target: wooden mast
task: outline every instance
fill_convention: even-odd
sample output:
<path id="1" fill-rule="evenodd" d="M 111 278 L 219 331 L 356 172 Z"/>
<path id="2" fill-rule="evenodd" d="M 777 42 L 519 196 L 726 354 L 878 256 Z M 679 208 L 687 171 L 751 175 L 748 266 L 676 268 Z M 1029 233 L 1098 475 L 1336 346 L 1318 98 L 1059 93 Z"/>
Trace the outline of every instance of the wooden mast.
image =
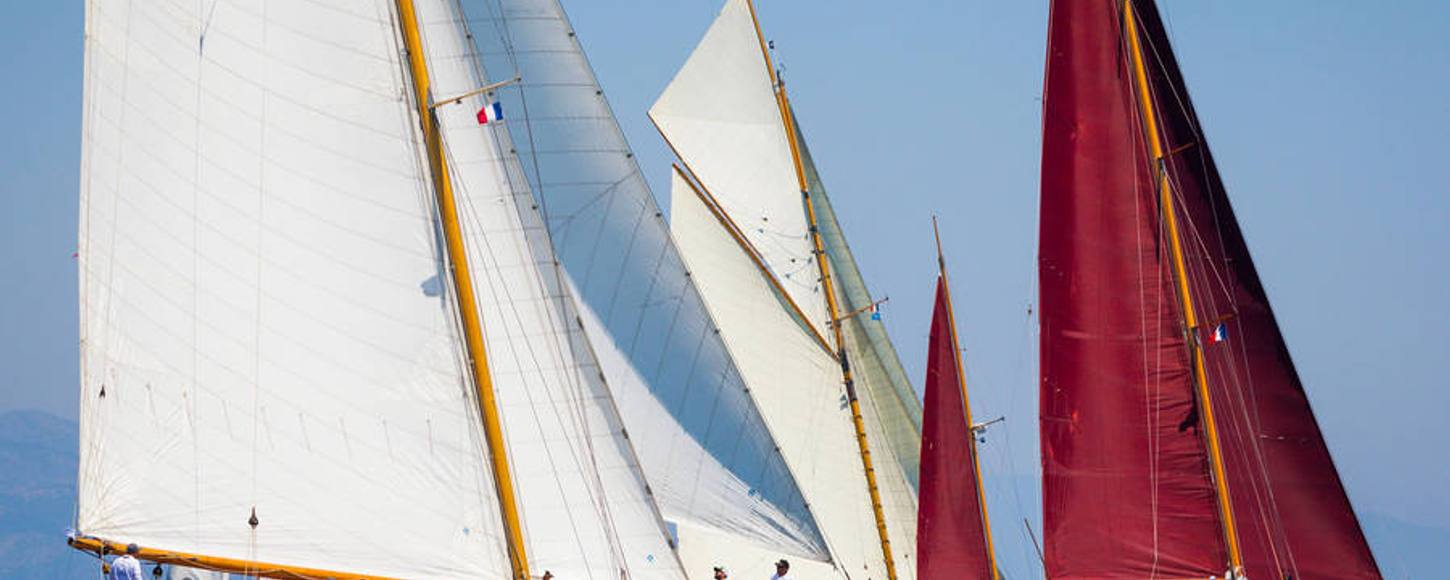
<path id="1" fill-rule="evenodd" d="M 1192 361 L 1194 385 L 1210 457 L 1210 467 L 1220 511 L 1222 527 L 1229 553 L 1230 572 L 1236 576 L 1242 575 L 1242 558 L 1224 464 L 1222 449 L 1208 387 L 1202 347 L 1198 335 L 1198 321 L 1190 288 L 1170 183 L 1165 164 L 1166 160 L 1146 69 L 1133 0 L 1123 0 L 1124 23 L 1143 122 L 1149 147 L 1161 214 L 1167 230 L 1176 286 L 1182 308 L 1186 335 Z"/>
<path id="2" fill-rule="evenodd" d="M 976 438 L 965 379 L 964 365 L 958 364 L 957 382 L 959 386 L 965 422 L 968 429 L 968 444 L 972 454 L 974 472 L 977 476 L 973 482 L 978 501 L 990 568 L 993 580 L 1000 579 L 985 498 Z M 936 217 L 933 216 L 932 222 L 938 257 L 939 272 L 945 298 L 947 321 L 951 339 L 952 355 L 960 360 L 962 350 L 959 343 L 944 257 Z"/>
<path id="3" fill-rule="evenodd" d="M 478 397 L 485 438 L 489 447 L 491 463 L 513 576 L 515 580 L 529 580 L 529 570 L 514 488 L 488 365 L 487 355 L 462 233 L 448 167 L 437 120 L 431 106 L 431 90 L 428 69 L 412 0 L 396 0 L 402 30 L 408 54 L 415 95 L 447 249 L 468 356 Z"/>
<path id="4" fill-rule="evenodd" d="M 756 31 L 761 50 L 781 114 L 808 221 L 810 235 L 830 318 L 830 325 L 837 348 L 837 358 L 841 366 L 843 381 L 852 415 L 857 441 L 887 573 L 887 580 L 898 580 L 882 501 L 858 396 L 849 362 L 838 304 L 823 243 L 802 162 L 793 119 L 784 85 L 777 77 L 752 1 L 746 0 Z"/>

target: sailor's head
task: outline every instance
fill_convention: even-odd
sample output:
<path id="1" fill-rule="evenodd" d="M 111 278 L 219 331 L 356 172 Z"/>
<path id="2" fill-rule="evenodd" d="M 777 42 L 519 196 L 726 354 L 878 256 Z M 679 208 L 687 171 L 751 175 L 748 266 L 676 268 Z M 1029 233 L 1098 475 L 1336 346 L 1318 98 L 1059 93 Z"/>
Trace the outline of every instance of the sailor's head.
<path id="1" fill-rule="evenodd" d="M 140 548 L 136 543 L 132 543 L 127 545 L 126 550 L 126 554 L 134 556 L 139 553 Z"/>
<path id="2" fill-rule="evenodd" d="M 724 580 L 728 578 L 728 576 L 723 567 L 717 566 L 713 568 L 714 575 L 713 573 L 713 580 Z"/>
<path id="3" fill-rule="evenodd" d="M 775 563 L 775 566 L 778 574 L 782 574 L 788 571 L 790 566 L 788 560 L 782 559 Z"/>

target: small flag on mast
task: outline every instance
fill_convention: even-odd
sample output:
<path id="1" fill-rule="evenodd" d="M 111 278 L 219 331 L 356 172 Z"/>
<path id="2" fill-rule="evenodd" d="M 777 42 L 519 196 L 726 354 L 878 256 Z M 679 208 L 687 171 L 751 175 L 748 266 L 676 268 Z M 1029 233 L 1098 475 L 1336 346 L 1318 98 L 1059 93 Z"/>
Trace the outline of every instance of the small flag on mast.
<path id="1" fill-rule="evenodd" d="M 870 307 L 871 317 L 872 320 L 881 320 L 881 314 L 879 308 L 879 302 L 875 302 L 877 303 L 872 303 Z"/>
<path id="2" fill-rule="evenodd" d="M 1220 322 L 1214 327 L 1212 332 L 1209 337 L 1209 343 L 1214 344 L 1224 342 L 1226 341 L 1228 337 L 1226 323 Z"/>
<path id="3" fill-rule="evenodd" d="M 487 104 L 477 112 L 477 122 L 481 125 L 502 120 L 502 112 L 500 103 L 496 102 L 492 102 Z"/>

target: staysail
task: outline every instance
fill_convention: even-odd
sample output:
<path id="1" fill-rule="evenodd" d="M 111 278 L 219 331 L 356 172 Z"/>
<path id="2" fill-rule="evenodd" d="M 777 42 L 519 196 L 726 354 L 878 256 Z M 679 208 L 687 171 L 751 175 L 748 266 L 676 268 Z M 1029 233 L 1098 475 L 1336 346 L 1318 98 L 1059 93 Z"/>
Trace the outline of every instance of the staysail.
<path id="1" fill-rule="evenodd" d="M 791 568 L 792 576 L 803 578 L 841 578 L 843 572 L 877 578 L 887 577 L 879 553 L 875 527 L 865 486 L 846 483 L 864 481 L 848 407 L 842 404 L 846 396 L 841 384 L 839 367 L 833 356 L 796 321 L 783 299 L 726 225 L 725 218 L 677 168 L 673 176 L 671 230 L 730 351 L 807 498 L 832 554 L 831 563 L 797 562 Z M 702 569 L 721 563 L 731 570 L 767 570 L 777 557 L 772 550 L 728 550 L 729 544 L 710 538 L 693 547 L 690 536 L 682 533 L 681 544 L 687 567 Z"/>
<path id="2" fill-rule="evenodd" d="M 983 499 L 976 445 L 948 288 L 944 263 L 937 282 L 929 341 L 922 440 L 920 498 L 917 535 L 917 577 L 924 580 L 994 580 L 998 576 L 989 538 L 987 514 Z"/>
<path id="3" fill-rule="evenodd" d="M 669 235 L 665 219 L 650 192 L 568 20 L 556 0 L 498 0 L 461 3 L 486 68 L 500 80 L 516 74 L 521 80 L 496 91 L 514 138 L 519 158 L 585 321 L 598 323 L 590 333 L 615 391 L 627 384 L 642 389 L 645 396 L 619 396 L 619 409 L 660 507 L 670 522 L 688 521 L 739 534 L 755 545 L 771 546 L 800 557 L 826 559 L 826 548 L 805 501 L 768 432 Z"/>
<path id="4" fill-rule="evenodd" d="M 1249 578 L 1379 578 L 1378 571 L 1321 435 L 1216 170 L 1153 2 L 1136 0 L 1056 0 L 1052 6 L 1045 99 L 1040 242 L 1041 342 L 1041 405 L 1047 574 L 1054 578 L 1204 577 L 1225 575 L 1237 553 Z M 1210 453 L 1213 443 L 1223 449 L 1221 462 Z"/>

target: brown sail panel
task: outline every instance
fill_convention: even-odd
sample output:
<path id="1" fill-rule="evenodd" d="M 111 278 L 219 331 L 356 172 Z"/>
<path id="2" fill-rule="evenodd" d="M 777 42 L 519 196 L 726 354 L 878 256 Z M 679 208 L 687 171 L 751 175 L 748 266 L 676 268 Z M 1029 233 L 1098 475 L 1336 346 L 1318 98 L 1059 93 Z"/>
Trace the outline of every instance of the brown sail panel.
<path id="1" fill-rule="evenodd" d="M 1047 572 L 1050 577 L 1220 577 L 1228 567 L 1225 537 L 1210 473 L 1191 370 L 1194 341 L 1202 349 L 1207 387 L 1224 456 L 1224 479 L 1248 578 L 1378 578 L 1378 572 L 1316 424 L 1205 143 L 1156 9 L 1150 1 L 1134 1 L 1135 27 L 1126 27 L 1122 0 L 1056 0 L 1052 9 L 1044 115 L 1040 276 L 1042 315 L 1042 421 Z M 1132 55 L 1142 54 L 1172 206 L 1197 328 L 1187 329 L 1174 275 L 1155 165 L 1132 67 Z M 1123 35 L 1137 28 L 1137 47 Z"/>
<path id="2" fill-rule="evenodd" d="M 921 580 L 991 580 L 995 578 L 981 499 L 973 434 L 971 430 L 945 280 L 944 276 L 938 278 L 934 311 L 930 332 L 921 452 L 920 498 L 917 525 L 917 578 Z"/>

